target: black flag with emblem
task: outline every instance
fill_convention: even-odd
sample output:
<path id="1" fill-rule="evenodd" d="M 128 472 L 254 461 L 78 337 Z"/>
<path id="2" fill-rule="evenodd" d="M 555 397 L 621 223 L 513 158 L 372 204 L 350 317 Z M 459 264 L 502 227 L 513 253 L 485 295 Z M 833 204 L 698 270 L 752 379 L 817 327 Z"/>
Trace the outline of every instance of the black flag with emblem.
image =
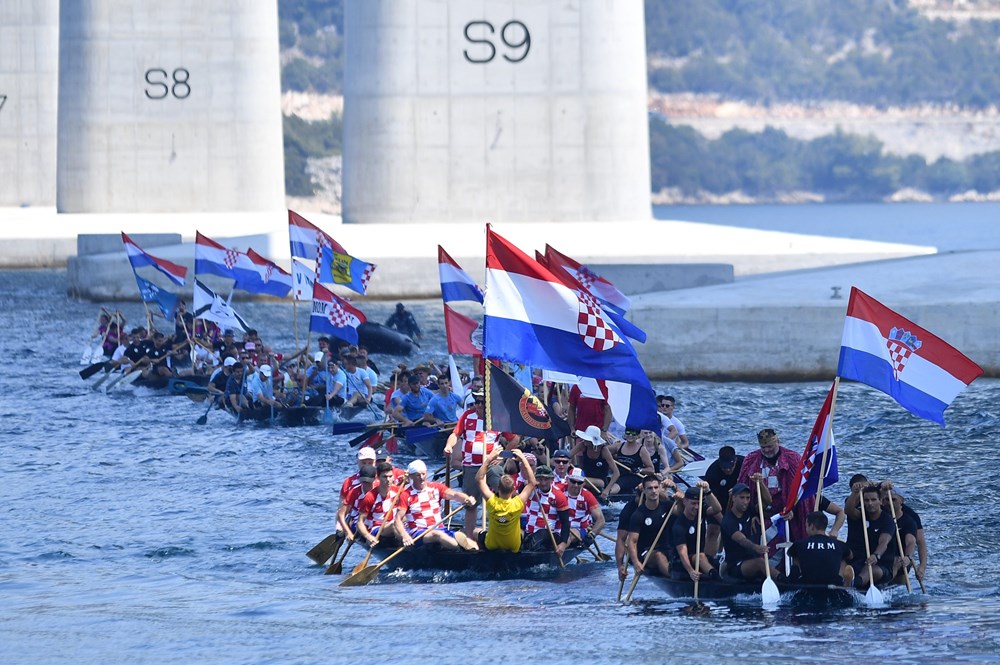
<path id="1" fill-rule="evenodd" d="M 569 427 L 566 421 L 548 412 L 540 400 L 508 374 L 491 362 L 487 362 L 486 367 L 490 374 L 490 392 L 491 426 L 492 430 L 548 439 L 561 438 L 569 434 Z"/>

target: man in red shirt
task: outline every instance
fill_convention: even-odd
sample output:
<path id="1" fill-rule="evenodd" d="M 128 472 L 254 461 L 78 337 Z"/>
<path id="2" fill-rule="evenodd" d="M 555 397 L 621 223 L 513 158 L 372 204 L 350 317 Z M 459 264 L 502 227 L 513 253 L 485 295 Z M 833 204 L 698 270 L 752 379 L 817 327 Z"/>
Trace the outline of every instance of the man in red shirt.
<path id="1" fill-rule="evenodd" d="M 584 547 L 588 547 L 593 543 L 595 535 L 600 533 L 605 525 L 605 519 L 597 499 L 592 492 L 584 487 L 585 479 L 583 471 L 575 467 L 568 475 L 566 479 L 566 498 L 568 503 L 571 532 L 571 538 L 575 542 L 580 542 Z"/>
<path id="2" fill-rule="evenodd" d="M 526 535 L 521 549 L 528 551 L 540 551 L 553 549 L 553 540 L 556 544 L 555 550 L 561 558 L 566 549 L 570 535 L 569 505 L 565 494 L 551 486 L 555 475 L 549 466 L 537 466 L 535 473 L 537 486 L 530 496 L 525 508 L 526 518 L 525 531 Z"/>
<path id="3" fill-rule="evenodd" d="M 361 502 L 365 495 L 373 489 L 376 479 L 376 468 L 371 465 L 365 465 L 360 468 L 358 475 L 358 484 L 350 489 L 338 508 L 337 519 L 338 527 L 345 535 L 348 541 L 353 541 L 355 537 L 355 532 L 357 528 Z"/>
<path id="4" fill-rule="evenodd" d="M 602 433 L 606 434 L 612 419 L 612 414 L 610 406 L 605 400 L 584 396 L 578 386 L 573 386 L 569 394 L 569 401 L 568 422 L 571 431 L 576 430 L 585 431 L 588 426 L 594 425 L 599 427 Z"/>
<path id="5" fill-rule="evenodd" d="M 427 480 L 427 466 L 422 460 L 413 460 L 406 469 L 410 482 L 400 493 L 394 517 L 394 527 L 404 546 L 408 547 L 414 544 L 416 538 L 426 531 L 431 530 L 417 543 L 436 543 L 443 549 L 475 549 L 463 533 L 455 533 L 448 529 L 440 527 L 429 530 L 441 523 L 441 500 L 448 499 L 464 503 L 467 508 L 474 508 L 476 504 L 475 498 L 439 483 Z"/>

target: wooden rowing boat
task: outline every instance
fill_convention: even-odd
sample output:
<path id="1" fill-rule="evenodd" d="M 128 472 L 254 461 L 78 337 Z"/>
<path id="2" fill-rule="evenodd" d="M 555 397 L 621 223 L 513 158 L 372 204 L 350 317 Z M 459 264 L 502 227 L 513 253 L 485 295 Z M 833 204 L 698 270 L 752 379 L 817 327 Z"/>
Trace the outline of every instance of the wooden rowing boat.
<path id="1" fill-rule="evenodd" d="M 429 546 L 418 546 L 404 550 L 389 563 L 388 569 L 415 571 L 450 571 L 488 578 L 542 577 L 557 574 L 561 569 L 559 558 L 553 551 L 533 552 L 480 551 L 444 550 Z M 569 549 L 562 556 L 566 565 L 578 567 L 587 564 L 572 564 L 576 557 L 587 550 Z M 377 556 L 384 557 L 395 551 L 398 546 L 392 547 L 379 545 L 374 551 Z"/>
<path id="2" fill-rule="evenodd" d="M 860 593 L 851 588 L 834 585 L 823 585 L 776 581 L 780 593 L 795 605 L 801 604 L 810 606 L 849 607 L 862 597 Z M 760 595 L 762 586 L 760 581 L 744 581 L 726 577 L 715 579 L 707 579 L 703 577 L 699 582 L 698 598 L 712 600 L 732 599 L 738 596 Z M 679 598 L 694 598 L 694 584 L 686 575 L 682 578 L 665 577 L 648 572 L 648 578 L 670 597 Z"/>

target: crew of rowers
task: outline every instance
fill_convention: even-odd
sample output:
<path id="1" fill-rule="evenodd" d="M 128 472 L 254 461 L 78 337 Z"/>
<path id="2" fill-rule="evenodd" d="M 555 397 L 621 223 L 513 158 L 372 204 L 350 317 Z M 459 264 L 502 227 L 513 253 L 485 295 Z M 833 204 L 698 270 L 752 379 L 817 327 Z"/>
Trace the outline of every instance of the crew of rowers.
<path id="1" fill-rule="evenodd" d="M 768 573 L 773 579 L 812 584 L 865 587 L 871 583 L 886 584 L 914 564 L 919 581 L 924 577 L 928 554 L 921 519 L 890 480 L 875 484 L 860 474 L 850 479 L 851 491 L 842 508 L 825 497 L 807 499 L 782 516 L 787 478 L 777 460 L 782 449 L 774 431 L 769 429 L 758 434 L 762 447 L 743 458 L 727 445 L 698 482 L 680 490 L 670 474 L 645 473 L 619 515 L 614 557 L 623 580 L 630 564 L 635 571 L 681 579 L 719 579 L 750 582 L 762 581 Z M 343 481 L 337 526 L 346 539 L 360 538 L 372 545 L 391 535 L 394 545 L 419 546 L 419 541 L 445 549 L 528 551 L 554 550 L 561 558 L 568 548 L 596 548 L 595 559 L 601 554 L 594 536 L 601 536 L 606 522 L 597 499 L 604 491 L 571 459 L 602 433 L 577 430 L 574 451 L 558 450 L 552 454 L 552 466 L 538 465 L 535 454 L 524 451 L 521 438 L 510 433 L 483 431 L 484 395 L 478 391 L 450 435 L 444 451 L 462 464 L 461 490 L 437 481 L 446 464 L 429 479 L 426 463 L 417 459 L 404 471 L 393 467 L 387 453 L 364 447 L 358 454 L 359 471 Z M 461 529 L 450 529 L 453 514 L 467 510 Z M 783 539 L 770 535 L 775 523 L 783 525 L 789 534 Z M 477 521 L 477 502 L 485 502 L 485 525 Z M 846 542 L 837 538 L 845 521 L 848 527 Z"/>
<path id="2" fill-rule="evenodd" d="M 678 578 L 725 578 L 740 581 L 759 581 L 768 576 L 803 583 L 866 586 L 891 582 L 913 564 L 919 581 L 924 577 L 927 561 L 926 542 L 920 518 L 890 480 L 874 483 L 859 473 L 850 480 L 851 492 L 842 508 L 825 497 L 811 497 L 796 503 L 791 511 L 784 511 L 799 465 L 799 455 L 781 445 L 777 433 L 769 428 L 758 432 L 759 449 L 742 458 L 731 446 L 724 446 L 701 480 L 680 492 L 669 477 L 645 476 L 636 500 L 627 504 L 620 515 L 615 551 L 620 575 L 624 580 L 629 562 L 637 570 Z M 838 538 L 845 519 L 848 527 L 846 543 Z M 771 535 L 784 529 L 784 539 Z"/>

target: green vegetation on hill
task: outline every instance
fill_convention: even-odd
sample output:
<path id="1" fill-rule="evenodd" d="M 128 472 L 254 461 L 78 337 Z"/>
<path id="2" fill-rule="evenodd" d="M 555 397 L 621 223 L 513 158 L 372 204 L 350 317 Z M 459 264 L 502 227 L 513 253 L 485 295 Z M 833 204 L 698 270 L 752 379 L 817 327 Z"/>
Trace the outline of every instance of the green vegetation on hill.
<path id="1" fill-rule="evenodd" d="M 917 189 L 942 198 L 971 190 L 986 192 L 1000 190 L 1000 151 L 977 155 L 960 162 L 943 157 L 929 164 L 919 155 L 900 156 L 886 153 L 881 142 L 873 138 L 840 132 L 806 141 L 790 138 L 781 130 L 769 129 L 756 133 L 737 129 L 726 132 L 718 140 L 710 140 L 688 126 L 674 127 L 657 118 L 651 118 L 650 129 L 653 192 L 675 187 L 688 196 L 696 196 L 703 192 L 719 195 L 739 191 L 754 197 L 771 198 L 797 191 L 816 192 L 829 200 L 852 201 L 880 201 L 902 188 Z"/>
<path id="2" fill-rule="evenodd" d="M 285 116 L 283 120 L 285 175 L 286 194 L 290 196 L 309 197 L 315 193 L 315 187 L 306 171 L 308 157 L 323 157 L 340 153 L 342 130 L 341 116 L 333 115 L 329 120 L 309 122 L 294 116 Z"/>
<path id="3" fill-rule="evenodd" d="M 981 108 L 1000 100 L 1000 21 L 948 22 L 924 18 L 901 0 L 705 0 L 694 2 L 645 1 L 647 50 L 651 57 L 650 87 L 665 92 L 715 93 L 726 97 L 770 102 L 833 99 L 880 106 L 932 103 Z"/>
<path id="4" fill-rule="evenodd" d="M 282 69 L 282 90 L 311 91 L 321 93 L 340 93 L 343 68 L 343 11 L 342 0 L 279 0 L 279 35 L 281 50 L 302 56 L 290 58 Z"/>

